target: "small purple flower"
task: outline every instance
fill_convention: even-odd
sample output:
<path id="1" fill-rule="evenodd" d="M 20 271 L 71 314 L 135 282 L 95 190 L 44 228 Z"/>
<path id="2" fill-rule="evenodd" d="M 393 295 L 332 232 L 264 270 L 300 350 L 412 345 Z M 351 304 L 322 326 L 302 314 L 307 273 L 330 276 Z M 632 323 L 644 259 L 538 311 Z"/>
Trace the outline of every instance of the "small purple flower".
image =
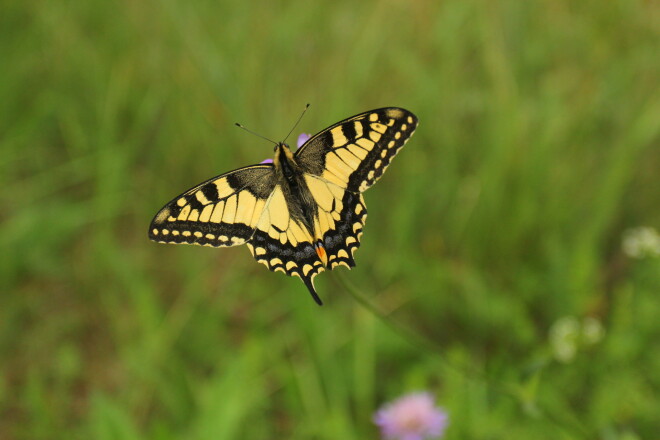
<path id="1" fill-rule="evenodd" d="M 433 396 L 427 392 L 419 392 L 406 395 L 382 407 L 374 416 L 374 423 L 379 426 L 385 439 L 392 440 L 423 440 L 429 438 L 438 438 L 443 435 L 448 423 L 447 413 L 440 408 L 434 406 Z"/>
<path id="2" fill-rule="evenodd" d="M 310 139 L 311 135 L 310 135 L 306 133 L 302 133 L 298 136 L 297 141 L 297 148 L 299 148 L 306 142 Z"/>
<path id="3" fill-rule="evenodd" d="M 299 148 L 312 136 L 310 135 L 305 133 L 301 133 L 298 138 L 297 141 L 297 148 Z M 265 159 L 264 161 L 260 162 L 261 164 L 268 163 L 273 163 L 273 159 Z"/>

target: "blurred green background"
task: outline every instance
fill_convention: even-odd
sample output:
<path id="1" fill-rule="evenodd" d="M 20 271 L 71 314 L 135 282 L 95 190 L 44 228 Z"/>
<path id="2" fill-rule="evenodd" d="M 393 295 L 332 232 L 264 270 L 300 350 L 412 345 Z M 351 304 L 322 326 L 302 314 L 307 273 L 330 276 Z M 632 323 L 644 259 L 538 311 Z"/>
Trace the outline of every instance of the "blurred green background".
<path id="1" fill-rule="evenodd" d="M 0 5 L 0 375 L 0 439 L 363 439 L 380 437 L 370 417 L 381 404 L 411 390 L 431 390 L 450 415 L 449 439 L 656 439 L 660 428 L 660 261 L 652 252 L 628 256 L 621 245 L 629 228 L 660 225 L 660 8 L 653 1 L 485 0 L 328 2 L 8 1 Z M 156 244 L 147 240 L 147 226 L 158 209 L 174 196 L 211 176 L 270 157 L 273 146 L 232 126 L 236 120 L 269 137 L 282 139 L 308 101 L 313 103 L 297 131 L 313 133 L 347 116 L 381 106 L 404 106 L 419 115 L 420 127 L 379 184 L 366 193 L 369 217 L 354 271 L 342 273 L 395 324 L 433 342 L 435 351 L 415 343 L 359 305 L 334 274 L 321 274 L 315 281 L 326 306 L 316 307 L 300 280 L 268 272 L 244 247 L 221 249 Z"/>

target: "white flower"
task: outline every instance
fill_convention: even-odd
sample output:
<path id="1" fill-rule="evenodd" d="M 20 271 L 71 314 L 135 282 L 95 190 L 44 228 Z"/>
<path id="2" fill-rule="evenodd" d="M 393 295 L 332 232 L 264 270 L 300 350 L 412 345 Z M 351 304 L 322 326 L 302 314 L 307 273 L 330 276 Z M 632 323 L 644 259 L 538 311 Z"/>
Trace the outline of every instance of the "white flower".
<path id="1" fill-rule="evenodd" d="M 567 316 L 559 319 L 554 323 L 550 329 L 549 336 L 551 348 L 556 359 L 564 363 L 568 363 L 573 360 L 577 352 L 580 329 L 579 321 L 574 316 Z"/>
<path id="2" fill-rule="evenodd" d="M 625 232 L 623 238 L 622 246 L 624 253 L 633 258 L 641 259 L 647 257 L 660 257 L 660 235 L 653 227 L 639 227 L 630 229 Z"/>
<path id="3" fill-rule="evenodd" d="M 591 317 L 586 317 L 580 322 L 575 316 L 566 316 L 557 320 L 551 327 L 549 333 L 549 341 L 555 359 L 563 363 L 568 363 L 572 361 L 581 347 L 593 345 L 602 340 L 605 331 L 602 325 L 598 319 Z"/>

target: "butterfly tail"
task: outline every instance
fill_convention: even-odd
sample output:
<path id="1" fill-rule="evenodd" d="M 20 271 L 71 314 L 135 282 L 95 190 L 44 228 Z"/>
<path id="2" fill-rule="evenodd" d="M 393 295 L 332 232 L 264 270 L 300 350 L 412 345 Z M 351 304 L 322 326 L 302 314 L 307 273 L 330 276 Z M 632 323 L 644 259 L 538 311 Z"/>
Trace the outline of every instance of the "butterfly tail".
<path id="1" fill-rule="evenodd" d="M 314 300 L 320 307 L 324 304 L 318 295 L 315 289 L 312 277 L 301 277 L 302 280 L 308 289 L 311 295 Z"/>

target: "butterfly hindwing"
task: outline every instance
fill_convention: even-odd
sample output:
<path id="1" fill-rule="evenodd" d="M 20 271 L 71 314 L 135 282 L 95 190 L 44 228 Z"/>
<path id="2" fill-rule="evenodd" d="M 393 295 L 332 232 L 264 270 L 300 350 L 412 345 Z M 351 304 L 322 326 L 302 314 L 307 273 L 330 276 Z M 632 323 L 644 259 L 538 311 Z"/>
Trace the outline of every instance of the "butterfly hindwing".
<path id="1" fill-rule="evenodd" d="M 355 267 L 354 253 L 359 247 L 364 225 L 366 220 L 367 212 L 362 195 L 349 192 L 345 192 L 343 199 L 343 207 L 340 220 L 336 224 L 336 229 L 329 229 L 324 235 L 324 244 L 328 254 L 328 260 L 331 270 L 340 265 L 350 268 Z"/>
<path id="2" fill-rule="evenodd" d="M 302 225 L 290 218 L 290 225 L 281 232 L 274 230 L 280 237 L 274 239 L 272 229 L 270 233 L 258 228 L 254 232 L 252 239 L 248 245 L 249 249 L 256 261 L 265 265 L 270 270 L 275 272 L 280 271 L 290 276 L 297 276 L 303 281 L 318 304 L 323 304 L 315 291 L 313 280 L 316 275 L 324 270 L 323 266 L 316 253 L 311 238 Z"/>
<path id="3" fill-rule="evenodd" d="M 295 154 L 295 159 L 309 172 L 352 192 L 363 192 L 378 180 L 392 160 L 414 132 L 418 122 L 416 116 L 404 109 L 391 107 L 369 111 L 344 120 L 322 131 L 308 140 Z"/>
<path id="4" fill-rule="evenodd" d="M 272 165 L 265 164 L 246 167 L 213 178 L 185 192 L 164 206 L 152 220 L 149 230 L 149 237 L 154 241 L 166 243 L 182 243 L 212 246 L 231 246 L 243 244 L 250 239 L 256 226 L 262 219 L 262 215 L 268 199 L 273 193 L 276 184 Z"/>
<path id="5" fill-rule="evenodd" d="M 362 194 L 347 191 L 335 184 L 317 176 L 306 174 L 305 180 L 309 189 L 317 204 L 317 220 L 315 229 L 320 231 L 321 241 L 326 252 L 328 264 L 332 270 L 340 264 L 350 268 L 356 265 L 352 256 L 359 246 L 367 212 Z"/>
<path id="6" fill-rule="evenodd" d="M 280 271 L 290 276 L 297 276 L 305 283 L 316 302 L 322 304 L 314 288 L 314 277 L 325 270 L 324 261 L 331 270 L 340 265 L 351 267 L 355 266 L 353 255 L 360 244 L 360 239 L 367 213 L 362 195 L 347 191 L 316 176 L 305 175 L 305 180 L 316 203 L 317 209 L 313 230 L 319 231 L 320 239 L 312 237 L 307 228 L 290 215 L 284 197 L 274 196 L 266 205 L 262 220 L 255 230 L 252 238 L 247 244 L 252 254 L 257 261 L 265 265 L 272 271 Z M 287 223 L 275 227 L 271 212 L 276 213 L 286 219 Z M 318 245 L 319 240 L 325 256 L 319 254 Z M 282 189 L 276 187 L 275 194 Z M 281 215 L 287 213 L 286 217 Z"/>

